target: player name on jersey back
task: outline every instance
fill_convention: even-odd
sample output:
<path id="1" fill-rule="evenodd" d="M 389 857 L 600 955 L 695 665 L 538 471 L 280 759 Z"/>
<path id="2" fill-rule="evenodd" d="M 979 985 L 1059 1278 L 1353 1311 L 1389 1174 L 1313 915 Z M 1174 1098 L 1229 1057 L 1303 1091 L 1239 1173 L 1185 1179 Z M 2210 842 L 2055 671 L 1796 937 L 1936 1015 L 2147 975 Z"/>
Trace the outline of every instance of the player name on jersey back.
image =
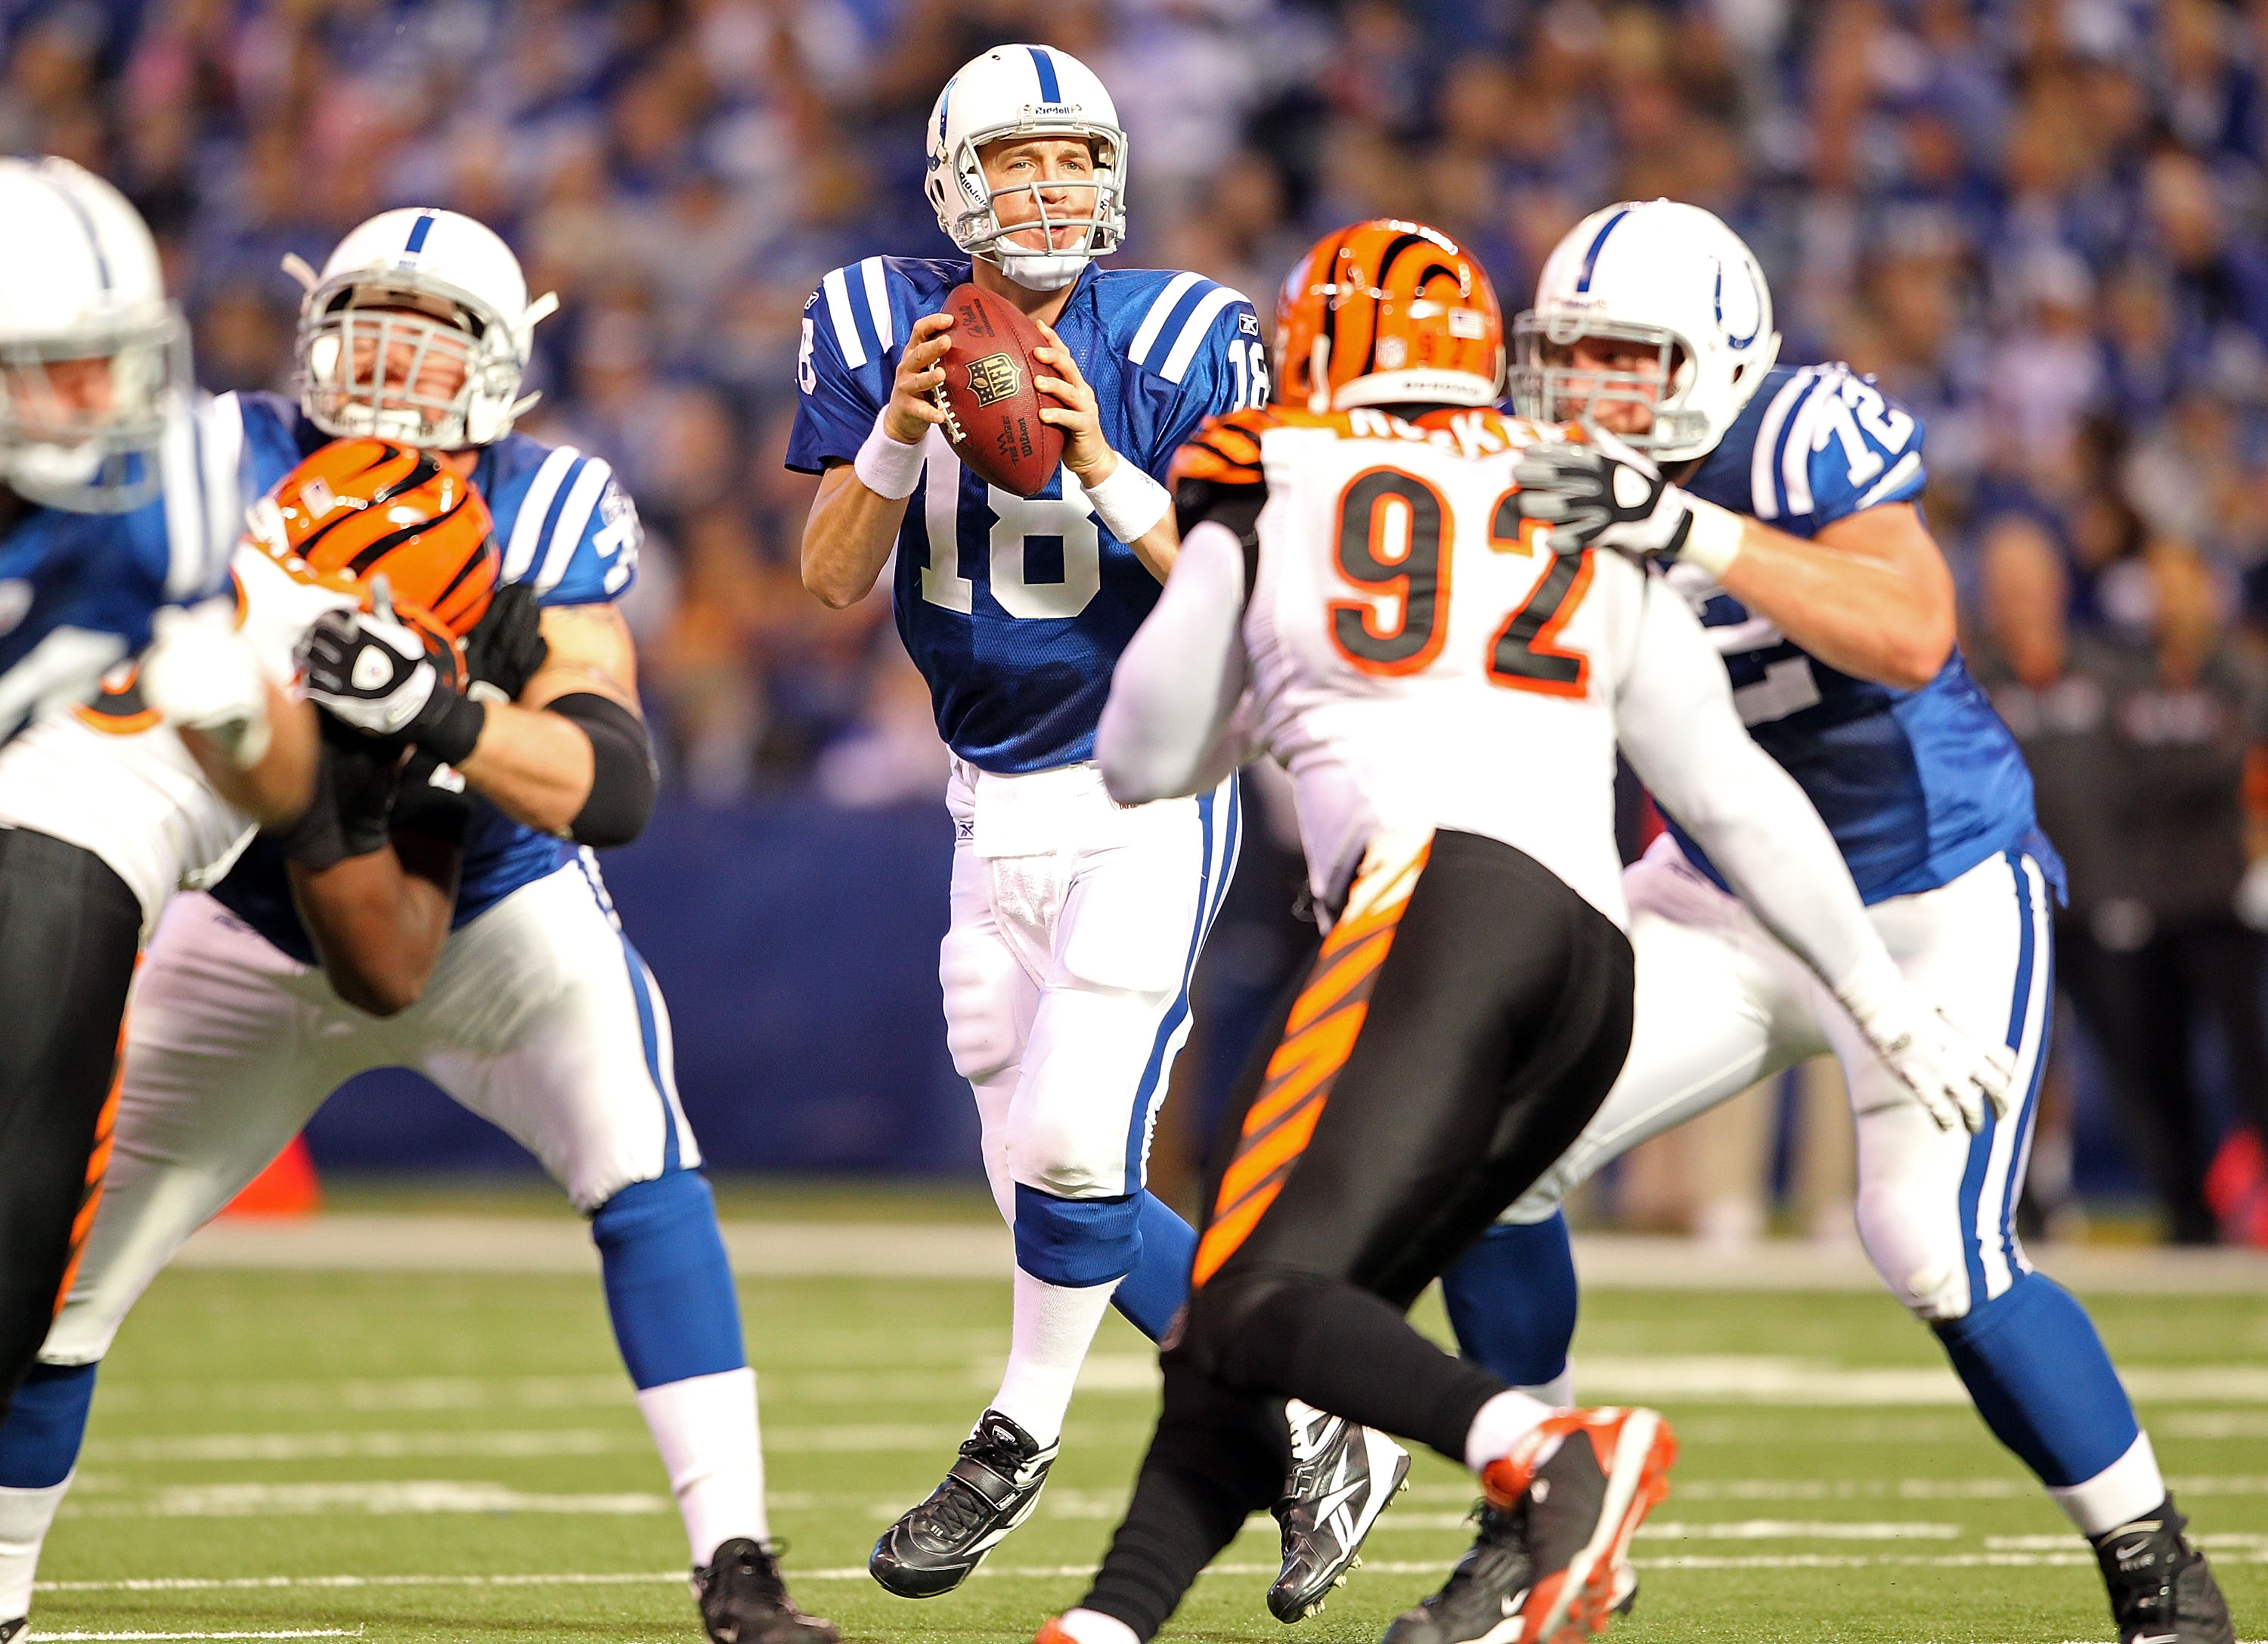
<path id="1" fill-rule="evenodd" d="M 1372 409 L 1317 416 L 1274 406 L 1220 419 L 1181 455 L 1175 477 L 1264 487 L 1256 578 L 1245 618 L 1255 733 L 1292 772 L 1314 884 L 1327 901 L 1344 890 L 1372 836 L 1435 826 L 1487 835 L 1528 853 L 1618 924 L 1626 918 L 1612 825 L 1616 691 L 1632 657 L 1650 578 L 1639 562 L 1611 550 L 1557 557 L 1520 517 L 1512 471 L 1524 446 L 1553 435 L 1489 410 L 1438 410 L 1409 422 Z"/>
<path id="2" fill-rule="evenodd" d="M 922 483 L 908 502 L 896 552 L 894 608 L 905 646 L 929 683 L 939 733 L 957 755 L 985 770 L 1015 775 L 1089 759 L 1113 665 L 1158 599 L 1159 583 L 1130 548 L 1104 529 L 1067 468 L 1029 499 L 984 483 L 932 432 Z M 1054 326 L 1095 393 L 1103 438 L 1120 456 L 1162 480 L 1174 452 L 1209 417 L 1267 400 L 1270 379 L 1256 314 L 1242 294 L 1187 272 L 1086 269 Z M 972 274 L 968 260 L 873 257 L 828 275 L 806 305 L 799 369 L 799 404 L 786 459 L 789 468 L 813 473 L 854 460 L 887 398 L 910 327 Z"/>

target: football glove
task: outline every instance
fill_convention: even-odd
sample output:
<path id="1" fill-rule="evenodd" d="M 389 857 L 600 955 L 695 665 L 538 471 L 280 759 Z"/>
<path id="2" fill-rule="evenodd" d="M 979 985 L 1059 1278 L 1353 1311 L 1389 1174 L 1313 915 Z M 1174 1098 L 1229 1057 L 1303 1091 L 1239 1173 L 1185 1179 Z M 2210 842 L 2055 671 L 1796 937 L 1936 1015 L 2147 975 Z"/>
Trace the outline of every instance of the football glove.
<path id="1" fill-rule="evenodd" d="M 144 702 L 168 723 L 207 736 L 238 768 L 249 770 L 263 757 L 272 740 L 268 713 L 268 681 L 253 652 L 236 630 L 232 611 L 225 601 L 210 601 L 189 609 L 170 608 L 158 611 L 153 621 L 154 640 L 139 661 L 137 681 Z"/>
<path id="2" fill-rule="evenodd" d="M 1529 447 L 1513 470 L 1521 516 L 1551 526 L 1545 543 L 1556 555 L 1572 556 L 1594 547 L 1618 548 L 1665 557 L 1674 557 L 1685 542 L 1694 523 L 1692 499 L 1681 489 L 1667 481 L 1649 458 L 1603 431 L 1586 429 L 1586 443 L 1544 443 Z"/>
<path id="3" fill-rule="evenodd" d="M 461 695 L 462 678 L 454 648 L 428 639 L 394 615 L 386 590 L 379 587 L 373 612 L 328 612 L 319 618 L 298 649 L 309 697 L 341 721 L 368 735 L 416 744 L 446 763 L 455 763 L 471 752 L 485 719 L 485 708 Z"/>
<path id="4" fill-rule="evenodd" d="M 534 590 L 524 582 L 497 589 L 486 613 L 466 638 L 466 665 L 472 682 L 466 694 L 485 701 L 517 702 L 528 682 L 548 660 L 549 646 L 540 630 L 540 612 Z"/>
<path id="5" fill-rule="evenodd" d="M 2014 1051 L 2003 1044 L 1983 1045 L 1954 1024 L 1940 1009 L 1909 998 L 1859 1018 L 1857 1023 L 1888 1069 L 1944 1132 L 1962 1128 L 1973 1135 L 1982 1130 L 1986 1103 L 1997 1117 L 2006 1119 L 2013 1105 Z"/>

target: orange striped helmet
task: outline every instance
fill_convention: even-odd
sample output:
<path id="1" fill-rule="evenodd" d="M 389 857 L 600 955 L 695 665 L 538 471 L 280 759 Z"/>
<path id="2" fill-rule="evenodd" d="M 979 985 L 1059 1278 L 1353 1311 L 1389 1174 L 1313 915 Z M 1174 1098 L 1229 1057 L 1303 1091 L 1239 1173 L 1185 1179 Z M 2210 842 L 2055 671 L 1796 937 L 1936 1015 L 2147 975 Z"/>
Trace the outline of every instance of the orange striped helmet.
<path id="1" fill-rule="evenodd" d="M 1421 224 L 1382 217 L 1354 225 L 1321 240 L 1292 269 L 1278 299 L 1276 349 L 1279 399 L 1318 413 L 1356 406 L 1426 402 L 1473 406 L 1494 405 L 1501 394 L 1505 329 L 1498 300 L 1484 270 L 1444 232 Z"/>
<path id="2" fill-rule="evenodd" d="M 349 580 L 366 593 L 382 574 L 394 604 L 430 616 L 445 633 L 461 638 L 485 614 L 498 580 L 501 562 L 488 508 L 474 487 L 427 451 L 370 439 L 342 439 L 316 450 L 281 481 L 254 512 L 254 533 L 270 550 L 300 561 L 318 580 Z"/>

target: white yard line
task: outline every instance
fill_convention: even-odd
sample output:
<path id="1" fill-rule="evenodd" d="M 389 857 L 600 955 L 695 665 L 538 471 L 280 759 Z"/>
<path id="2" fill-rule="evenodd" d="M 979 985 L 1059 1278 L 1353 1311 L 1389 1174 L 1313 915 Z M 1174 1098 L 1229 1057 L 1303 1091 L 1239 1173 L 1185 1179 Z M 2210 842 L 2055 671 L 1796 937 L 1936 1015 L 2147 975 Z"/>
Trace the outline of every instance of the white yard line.
<path id="1" fill-rule="evenodd" d="M 42 1629 L 28 1636 L 33 1644 L 63 1644 L 67 1641 L 91 1640 L 292 1640 L 362 1636 L 362 1629 L 315 1629 L 274 1631 L 71 1631 L 54 1632 Z"/>
<path id="2" fill-rule="evenodd" d="M 176 1259 L 180 1264 L 210 1268 L 483 1272 L 597 1273 L 586 1225 L 563 1210 L 556 1217 L 336 1213 L 302 1219 L 221 1219 L 196 1234 Z M 842 1223 L 731 1220 L 723 1225 L 735 1272 L 752 1277 L 853 1277 L 894 1279 L 1005 1279 L 1012 1270 L 1012 1241 L 1004 1227 L 983 1223 Z M 1764 1241 L 1732 1257 L 1689 1240 L 1636 1235 L 1587 1235 L 1575 1240 L 1579 1272 L 1588 1288 L 1875 1290 L 1879 1280 L 1855 1246 L 1795 1241 Z M 2102 1294 L 2257 1294 L 2268 1291 L 2268 1258 L 2245 1250 L 2172 1250 L 2156 1247 L 2043 1246 L 2029 1252 L 2043 1269 L 2078 1290 Z"/>
<path id="3" fill-rule="evenodd" d="M 55 1594 L 313 1589 L 342 1589 L 401 1588 L 496 1588 L 684 1584 L 685 1574 L 674 1570 L 658 1573 L 536 1573 L 502 1574 L 406 1574 L 204 1578 L 185 1577 L 37 1582 L 35 1591 Z M 2094 1566 L 2094 1555 L 2084 1549 L 2073 1552 L 2001 1552 L 1933 1555 L 1855 1554 L 1716 1555 L 1689 1554 L 1634 1558 L 1631 1563 L 1642 1571 L 1698 1571 L 1896 1568 L 2025 1568 Z M 971 1579 L 1071 1580 L 1090 1577 L 1094 1566 L 1005 1567 L 987 1563 Z M 1366 1574 L 1442 1576 L 1450 1566 L 1446 1558 L 1426 1560 L 1365 1560 Z M 872 1580 L 865 1566 L 787 1570 L 791 1582 Z M 1216 1562 L 1203 1573 L 1209 1577 L 1275 1576 L 1277 1562 Z M 2219 1561 L 2227 1564 L 2268 1564 L 2268 1547 L 2220 1549 Z"/>
<path id="4" fill-rule="evenodd" d="M 165 1487 L 137 1501 L 66 1502 L 65 1515 L 87 1517 L 176 1517 L 202 1518 L 273 1515 L 482 1514 L 502 1512 L 568 1515 L 659 1515 L 674 1510 L 669 1497 L 651 1492 L 563 1494 L 523 1492 L 497 1482 L 416 1479 L 284 1484 L 232 1482 Z"/>

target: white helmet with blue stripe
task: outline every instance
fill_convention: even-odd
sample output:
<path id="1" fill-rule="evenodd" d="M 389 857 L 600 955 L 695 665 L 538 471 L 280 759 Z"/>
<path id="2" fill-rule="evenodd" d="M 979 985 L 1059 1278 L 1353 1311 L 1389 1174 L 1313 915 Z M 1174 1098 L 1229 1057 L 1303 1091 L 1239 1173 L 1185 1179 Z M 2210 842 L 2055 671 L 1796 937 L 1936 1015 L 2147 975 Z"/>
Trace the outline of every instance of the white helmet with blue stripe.
<path id="1" fill-rule="evenodd" d="M 310 421 L 335 436 L 380 439 L 414 446 L 450 449 L 488 445 L 503 438 L 539 396 L 519 394 L 535 324 L 558 306 L 553 293 L 529 302 L 521 266 L 499 235 L 473 218 L 439 208 L 406 208 L 383 212 L 350 231 L 334 250 L 319 276 L 295 255 L 284 265 L 306 287 L 295 348 L 299 401 Z"/>
<path id="2" fill-rule="evenodd" d="M 158 453 L 170 419 L 185 407 L 192 380 L 187 328 L 178 308 L 166 300 L 155 242 L 136 210 L 113 185 L 66 159 L 0 159 L 0 223 L 6 224 L 6 250 L 0 254 L 0 481 L 30 501 L 78 512 L 123 512 L 151 500 L 160 488 Z"/>
<path id="3" fill-rule="evenodd" d="M 1667 463 L 1703 456 L 1721 442 L 1777 359 L 1779 346 L 1767 282 L 1750 248 L 1719 218 L 1698 206 L 1660 199 L 1616 203 L 1582 220 L 1555 247 L 1539 279 L 1534 307 L 1515 317 L 1512 398 L 1520 415 L 1547 424 L 1575 421 L 1603 400 L 1646 404 L 1653 413 L 1649 431 L 1621 437 Z M 1571 346 L 1583 336 L 1610 339 L 1660 350 L 1659 372 L 1579 368 L 1570 363 Z"/>
<path id="4" fill-rule="evenodd" d="M 1115 252 L 1124 235 L 1127 143 L 1111 98 L 1094 72 L 1069 53 L 1041 44 L 996 47 L 964 65 L 939 94 L 928 127 L 925 190 L 944 231 L 964 253 L 997 263 L 1006 276 L 1029 289 L 1051 291 L 1071 283 L 1091 260 Z M 1094 181 L 1070 188 L 1071 197 L 1087 196 L 1083 215 L 1058 216 L 1043 199 L 1042 181 L 1021 182 L 995 190 L 984 176 L 981 149 L 1003 138 L 1063 136 L 1086 140 L 1094 151 Z M 996 203 L 1003 195 L 1027 193 L 1036 209 L 1034 217 L 1005 229 Z M 1041 250 L 1024 249 L 1012 236 L 1042 230 Z M 1078 244 L 1057 247 L 1056 232 L 1066 229 L 1080 232 Z"/>

